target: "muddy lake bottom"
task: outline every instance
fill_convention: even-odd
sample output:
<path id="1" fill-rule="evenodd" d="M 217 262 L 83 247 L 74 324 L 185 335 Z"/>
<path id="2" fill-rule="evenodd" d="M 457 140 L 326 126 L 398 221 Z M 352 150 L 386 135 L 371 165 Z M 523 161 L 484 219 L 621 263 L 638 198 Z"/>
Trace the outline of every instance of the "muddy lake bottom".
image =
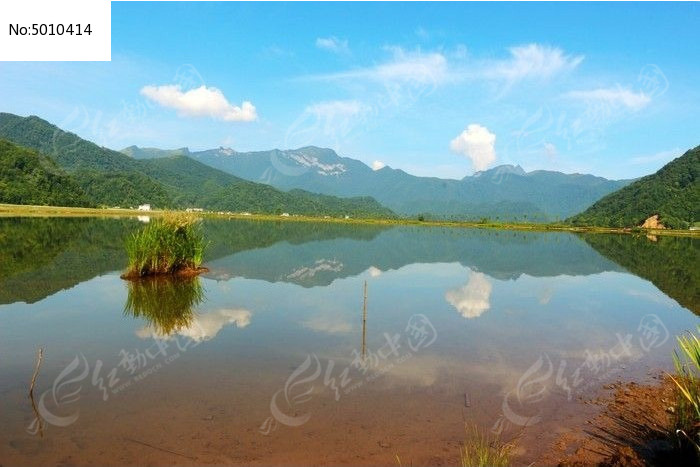
<path id="1" fill-rule="evenodd" d="M 655 242 L 627 235 L 521 232 L 442 228 L 326 225 L 210 220 L 203 225 L 210 243 L 202 276 L 165 284 L 139 285 L 118 278 L 126 265 L 122 240 L 143 224 L 136 219 L 54 218 L 0 218 L 1 255 L 0 284 L 0 465 L 109 464 L 195 464 L 398 465 L 441 465 L 457 465 L 466 424 L 516 441 L 515 464 L 550 465 L 559 440 L 580 432 L 604 407 L 592 403 L 615 381 L 655 384 L 660 373 L 671 370 L 675 335 L 698 325 L 698 239 L 664 237 Z M 27 395 L 39 346 L 46 348 L 32 403 Z M 363 286 L 368 283 L 367 315 L 363 325 Z"/>

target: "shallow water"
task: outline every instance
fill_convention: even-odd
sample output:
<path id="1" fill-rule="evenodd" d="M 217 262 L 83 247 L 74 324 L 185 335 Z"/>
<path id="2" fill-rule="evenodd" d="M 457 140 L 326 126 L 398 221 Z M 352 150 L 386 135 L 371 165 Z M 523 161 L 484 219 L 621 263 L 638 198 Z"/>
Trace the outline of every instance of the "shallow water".
<path id="1" fill-rule="evenodd" d="M 558 434 L 573 429 L 595 410 L 580 401 L 598 395 L 605 384 L 618 380 L 646 381 L 659 372 L 670 369 L 674 335 L 699 324 L 698 239 L 542 233 L 453 228 L 352 226 L 283 222 L 206 221 L 204 230 L 211 243 L 205 260 L 210 271 L 196 280 L 174 283 L 129 284 L 118 277 L 125 264 L 122 239 L 141 224 L 136 220 L 0 218 L 0 458 L 1 464 L 93 463 L 138 464 L 149 463 L 394 463 L 398 454 L 403 464 L 455 464 L 466 421 L 507 436 L 520 433 L 518 458 L 526 463 L 537 459 Z M 34 410 L 27 394 L 39 345 L 46 349 L 36 386 Z M 363 282 L 369 287 L 363 345 Z"/>

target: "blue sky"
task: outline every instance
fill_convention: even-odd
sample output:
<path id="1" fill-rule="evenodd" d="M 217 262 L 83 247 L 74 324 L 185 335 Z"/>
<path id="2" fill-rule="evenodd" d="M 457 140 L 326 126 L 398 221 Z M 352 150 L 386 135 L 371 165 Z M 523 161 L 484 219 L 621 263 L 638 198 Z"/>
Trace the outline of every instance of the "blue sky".
<path id="1" fill-rule="evenodd" d="M 544 169 L 591 173 L 612 178 L 629 178 L 651 173 L 692 146 L 700 145 L 700 60 L 700 4 L 675 4 L 397 3 L 172 3 L 112 2 L 112 61 L 100 63 L 0 63 L 0 110 L 24 115 L 35 114 L 98 143 L 116 149 L 130 145 L 200 149 L 225 146 L 241 151 L 320 145 L 378 167 L 385 164 L 419 175 L 460 178 L 477 170 L 505 163 L 520 164 L 527 170 Z"/>

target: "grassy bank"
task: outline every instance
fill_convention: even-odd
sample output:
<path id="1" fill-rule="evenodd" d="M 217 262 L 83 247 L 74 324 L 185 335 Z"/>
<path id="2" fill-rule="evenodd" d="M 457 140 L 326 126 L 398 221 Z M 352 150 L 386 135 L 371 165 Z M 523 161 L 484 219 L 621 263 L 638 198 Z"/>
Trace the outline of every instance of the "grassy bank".
<path id="1" fill-rule="evenodd" d="M 283 216 L 268 214 L 249 214 L 206 212 L 196 213 L 197 217 L 208 218 L 238 219 L 283 222 L 317 222 L 345 224 L 388 225 L 406 225 L 494 229 L 542 232 L 555 231 L 605 233 L 618 233 L 700 237 L 700 231 L 694 230 L 642 229 L 638 228 L 630 229 L 599 227 L 585 227 L 559 223 L 526 223 L 459 221 L 420 220 L 411 218 L 388 219 L 376 218 L 337 218 L 325 216 Z M 107 218 L 140 216 L 159 217 L 182 213 L 181 211 L 166 211 L 162 210 L 142 211 L 133 209 L 64 207 L 16 205 L 0 204 L 0 217 L 51 217 L 102 217 Z"/>

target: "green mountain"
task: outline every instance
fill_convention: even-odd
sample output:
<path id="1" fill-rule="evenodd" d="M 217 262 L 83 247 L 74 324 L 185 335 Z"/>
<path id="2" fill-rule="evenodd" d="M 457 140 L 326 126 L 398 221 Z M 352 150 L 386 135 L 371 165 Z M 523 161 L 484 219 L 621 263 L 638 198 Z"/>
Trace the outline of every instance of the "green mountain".
<path id="1" fill-rule="evenodd" d="M 85 193 L 74 178 L 62 171 L 53 160 L 33 150 L 22 147 L 0 138 L 0 203 L 44 205 L 79 206 L 87 207 L 92 205 Z"/>
<path id="2" fill-rule="evenodd" d="M 616 227 L 632 227 L 640 225 L 648 218 L 657 214 L 659 220 L 664 226 L 676 229 L 687 229 L 700 219 L 700 145 L 670 162 L 654 174 L 644 177 L 621 189 L 601 199 L 586 210 L 570 219 L 574 225 L 590 225 Z"/>
<path id="3" fill-rule="evenodd" d="M 113 206 L 117 205 L 125 207 L 148 203 L 158 206 L 167 206 L 171 203 L 164 190 L 158 183 L 141 173 L 138 162 L 124 154 L 102 147 L 63 130 L 36 116 L 22 117 L 7 113 L 0 113 L 0 137 L 19 145 L 32 149 L 50 157 L 62 168 L 73 175 L 94 204 Z"/>
<path id="4" fill-rule="evenodd" d="M 268 184 L 282 190 L 299 189 L 336 196 L 370 196 L 397 213 L 412 216 L 423 214 L 428 218 L 479 219 L 483 217 L 504 220 L 552 221 L 569 217 L 584 210 L 602 197 L 628 184 L 627 180 L 609 180 L 591 175 L 562 173 L 542 170 L 526 172 L 519 166 L 504 165 L 457 180 L 414 176 L 401 170 L 387 167 L 375 171 L 359 160 L 340 156 L 330 149 L 311 146 L 292 150 L 276 150 L 253 152 L 238 152 L 227 147 L 196 152 L 188 151 L 189 156 L 210 166 L 250 181 Z M 169 154 L 167 150 L 132 148 L 126 152 L 133 154 L 145 153 L 150 157 Z"/>
<path id="5" fill-rule="evenodd" d="M 255 213 L 282 213 L 316 215 L 349 215 L 355 217 L 393 217 L 394 213 L 369 197 L 358 197 L 347 199 L 315 194 L 299 190 L 281 191 L 268 185 L 250 182 L 208 166 L 186 156 L 184 149 L 163 153 L 156 150 L 144 150 L 134 147 L 128 148 L 134 157 L 102 147 L 63 130 L 35 116 L 23 117 L 0 112 L 0 137 L 48 156 L 78 184 L 91 204 L 128 207 L 148 203 L 156 207 L 174 208 L 193 207 L 226 211 L 247 211 Z M 149 152 L 156 151 L 160 157 L 167 153 L 170 157 L 149 158 Z M 63 204 L 74 206 L 80 204 L 66 200 Z M 18 185 L 10 191 L 19 191 Z"/>
<path id="6" fill-rule="evenodd" d="M 176 205 L 191 207 L 205 207 L 212 210 L 257 212 L 268 213 L 288 213 L 310 215 L 329 215 L 333 216 L 348 215 L 355 217 L 393 217 L 394 213 L 370 197 L 341 198 L 311 193 L 301 190 L 281 191 L 270 186 L 244 180 L 208 166 L 185 156 L 173 156 L 164 158 L 150 159 L 139 161 L 143 172 L 162 184 L 168 192 Z"/>

